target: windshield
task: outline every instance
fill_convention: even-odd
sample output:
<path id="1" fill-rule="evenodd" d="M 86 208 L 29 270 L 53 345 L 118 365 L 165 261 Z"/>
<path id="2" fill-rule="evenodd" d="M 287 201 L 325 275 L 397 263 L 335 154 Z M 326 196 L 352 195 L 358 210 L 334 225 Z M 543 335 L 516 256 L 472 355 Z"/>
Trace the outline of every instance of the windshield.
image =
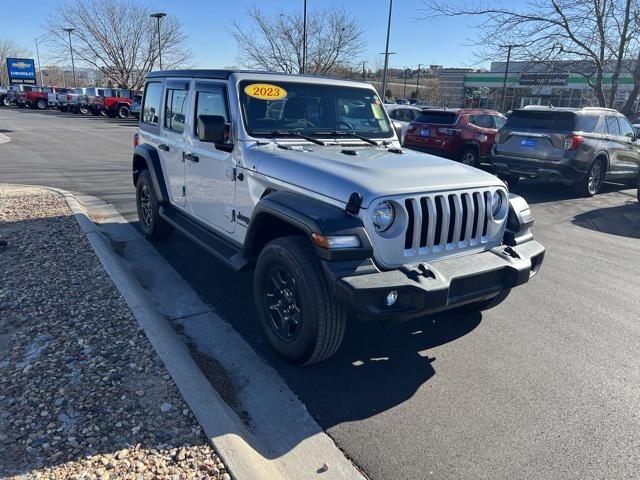
<path id="1" fill-rule="evenodd" d="M 286 82 L 260 83 L 256 81 L 242 81 L 239 86 L 241 107 L 247 132 L 253 136 L 273 136 L 300 133 L 313 136 L 332 135 L 345 132 L 369 138 L 389 138 L 393 136 L 393 131 L 388 121 L 379 98 L 375 92 L 371 89 L 310 83 Z"/>

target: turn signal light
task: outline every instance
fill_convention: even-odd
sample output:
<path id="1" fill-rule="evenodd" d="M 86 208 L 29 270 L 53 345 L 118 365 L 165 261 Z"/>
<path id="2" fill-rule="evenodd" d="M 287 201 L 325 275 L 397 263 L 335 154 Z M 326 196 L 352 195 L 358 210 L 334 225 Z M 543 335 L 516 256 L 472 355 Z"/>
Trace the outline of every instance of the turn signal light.
<path id="1" fill-rule="evenodd" d="M 574 136 L 572 136 L 566 137 L 564 144 L 564 150 L 567 151 L 575 151 L 584 140 L 584 137 L 577 135 Z"/>
<path id="2" fill-rule="evenodd" d="M 133 144 L 134 148 L 138 146 L 139 144 L 139 137 L 138 133 L 135 133 L 133 137 Z"/>

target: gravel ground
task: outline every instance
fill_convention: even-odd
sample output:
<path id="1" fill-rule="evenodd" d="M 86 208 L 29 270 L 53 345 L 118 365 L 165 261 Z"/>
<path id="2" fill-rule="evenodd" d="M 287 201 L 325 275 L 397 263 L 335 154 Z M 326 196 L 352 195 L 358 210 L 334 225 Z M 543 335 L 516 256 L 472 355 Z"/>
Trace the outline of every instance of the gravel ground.
<path id="1" fill-rule="evenodd" d="M 53 191 L 0 187 L 0 478 L 100 479 L 141 478 L 199 478 L 230 479 L 223 464 L 206 440 L 195 418 L 188 408 L 155 352 L 101 265 L 62 198 Z"/>

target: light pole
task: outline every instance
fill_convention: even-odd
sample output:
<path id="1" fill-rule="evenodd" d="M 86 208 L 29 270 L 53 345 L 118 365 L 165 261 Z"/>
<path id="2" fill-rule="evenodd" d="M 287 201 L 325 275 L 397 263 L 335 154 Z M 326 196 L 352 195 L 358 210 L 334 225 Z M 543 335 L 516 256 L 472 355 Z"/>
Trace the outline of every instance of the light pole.
<path id="1" fill-rule="evenodd" d="M 157 12 L 150 15 L 150 17 L 155 18 L 156 18 L 157 22 L 157 26 L 158 46 L 159 50 L 158 54 L 159 58 L 159 66 L 161 71 L 162 69 L 161 44 L 160 27 L 160 25 L 161 19 L 165 17 L 166 13 L 161 12 Z"/>
<path id="2" fill-rule="evenodd" d="M 406 94 L 407 76 L 407 69 L 405 66 L 404 73 L 404 78 L 403 95 L 403 99 L 406 99 Z"/>
<path id="3" fill-rule="evenodd" d="M 416 85 L 416 100 L 419 100 L 419 87 L 420 73 L 422 64 L 418 64 L 417 78 Z"/>
<path id="4" fill-rule="evenodd" d="M 63 30 L 68 33 L 69 43 L 70 52 L 71 56 L 72 68 L 74 87 L 75 88 L 77 88 L 77 84 L 76 80 L 75 69 L 73 53 L 71 37 L 71 33 L 76 29 L 69 27 L 68 28 L 64 28 Z"/>
<path id="5" fill-rule="evenodd" d="M 383 103 L 386 96 L 387 75 L 388 65 L 388 58 L 390 54 L 389 50 L 390 30 L 391 26 L 392 10 L 392 6 L 393 0 L 389 0 L 388 26 L 387 31 L 385 53 L 384 51 L 385 59 L 384 64 L 382 94 L 383 92 Z"/>
<path id="6" fill-rule="evenodd" d="M 390 55 L 398 54 L 396 53 L 398 52 L 380 52 L 380 55 L 385 55 L 385 67 L 383 73 L 383 79 L 384 83 L 383 88 L 383 101 L 386 94 L 385 89 L 386 89 L 387 77 L 387 69 L 388 71 L 387 60 Z M 378 86 L 380 86 L 380 84 L 378 81 Z"/>
<path id="7" fill-rule="evenodd" d="M 302 74 L 306 73 L 306 67 L 307 45 L 307 0 L 304 0 L 303 17 L 303 43 L 302 66 Z"/>
<path id="8" fill-rule="evenodd" d="M 365 66 L 366 68 L 366 62 L 363 62 L 362 69 L 362 81 L 365 81 L 366 73 Z"/>
<path id="9" fill-rule="evenodd" d="M 40 72 L 40 76 L 41 86 L 44 86 L 44 80 L 43 73 L 40 62 L 39 51 L 39 41 L 44 39 L 45 38 L 50 34 L 46 33 L 45 34 L 39 37 L 35 38 L 36 53 L 37 57 L 38 68 Z"/>
<path id="10" fill-rule="evenodd" d="M 509 44 L 507 45 L 502 45 L 501 47 L 507 47 L 507 59 L 505 67 L 505 71 L 503 81 L 503 87 L 501 105 L 500 112 L 504 112 L 505 105 L 506 92 L 506 88 L 508 77 L 508 73 L 509 67 L 512 48 L 519 47 L 523 45 Z"/>

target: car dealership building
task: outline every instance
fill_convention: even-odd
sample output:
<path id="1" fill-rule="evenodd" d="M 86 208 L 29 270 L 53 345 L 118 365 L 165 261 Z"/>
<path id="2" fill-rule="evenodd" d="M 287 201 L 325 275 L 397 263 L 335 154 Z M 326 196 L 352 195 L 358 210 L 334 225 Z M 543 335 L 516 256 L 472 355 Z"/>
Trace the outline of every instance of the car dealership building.
<path id="1" fill-rule="evenodd" d="M 462 107 L 485 108 L 507 111 L 530 105 L 551 105 L 561 107 L 597 106 L 597 101 L 585 75 L 586 67 L 578 62 L 554 62 L 550 64 L 532 64 L 528 62 L 510 62 L 508 71 L 506 88 L 503 87 L 506 62 L 493 62 L 489 72 L 458 73 L 444 74 L 440 75 L 440 87 L 444 105 L 448 107 Z M 633 80 L 631 74 L 624 72 L 619 79 L 615 108 L 622 109 L 633 87 Z M 611 80 L 611 72 L 607 72 L 604 79 L 605 87 Z M 504 108 L 501 107 L 504 92 Z"/>

